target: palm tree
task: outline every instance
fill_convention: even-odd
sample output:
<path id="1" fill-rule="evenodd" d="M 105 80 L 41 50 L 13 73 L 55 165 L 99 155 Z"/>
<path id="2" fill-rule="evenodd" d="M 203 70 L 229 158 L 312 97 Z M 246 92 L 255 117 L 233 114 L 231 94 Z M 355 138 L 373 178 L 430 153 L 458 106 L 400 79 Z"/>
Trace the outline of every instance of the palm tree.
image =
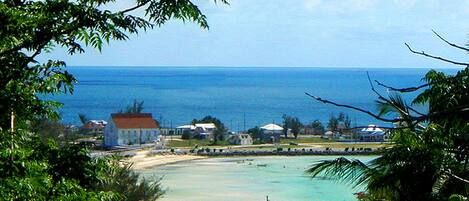
<path id="1" fill-rule="evenodd" d="M 81 123 L 84 125 L 85 124 L 89 121 L 89 119 L 85 114 L 79 113 L 78 115 Z"/>
<path id="2" fill-rule="evenodd" d="M 321 175 L 335 179 L 358 186 L 365 186 L 367 199 L 372 200 L 405 201 L 421 201 L 444 200 L 453 194 L 468 194 L 465 188 L 469 182 L 457 175 L 469 176 L 469 172 L 466 168 L 467 158 L 464 154 L 465 161 L 462 157 L 455 157 L 465 153 L 457 150 L 465 148 L 459 145 L 455 147 L 459 139 L 450 137 L 462 133 L 468 133 L 469 126 L 459 127 L 454 125 L 450 129 L 446 129 L 447 124 L 441 125 L 437 122 L 428 121 L 425 126 L 415 122 L 413 116 L 418 112 L 409 107 L 399 94 L 390 94 L 389 98 L 377 101 L 378 105 L 379 115 L 396 114 L 400 116 L 401 128 L 393 131 L 393 147 L 385 149 L 380 156 L 367 163 L 342 157 L 334 160 L 321 161 L 310 167 L 307 171 L 313 178 Z M 448 118 L 452 118 L 449 114 Z"/>
<path id="3" fill-rule="evenodd" d="M 434 187 L 441 178 L 441 165 L 438 161 L 442 156 L 425 147 L 396 146 L 385 151 L 382 156 L 376 158 L 365 164 L 359 160 L 348 159 L 343 156 L 334 160 L 324 161 L 315 164 L 306 171 L 313 177 L 321 175 L 337 179 L 355 186 L 364 186 L 369 197 L 374 198 L 371 200 L 408 201 L 436 200 L 434 193 Z"/>

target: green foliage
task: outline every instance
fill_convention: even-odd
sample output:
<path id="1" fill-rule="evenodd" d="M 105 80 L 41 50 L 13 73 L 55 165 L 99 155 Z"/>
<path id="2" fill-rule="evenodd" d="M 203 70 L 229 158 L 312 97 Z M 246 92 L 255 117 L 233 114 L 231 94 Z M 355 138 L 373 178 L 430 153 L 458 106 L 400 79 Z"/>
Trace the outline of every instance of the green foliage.
<path id="1" fill-rule="evenodd" d="M 333 115 L 331 115 L 328 121 L 327 128 L 331 131 L 338 131 L 339 123 L 338 119 Z"/>
<path id="2" fill-rule="evenodd" d="M 145 30 L 160 26 L 172 18 L 195 22 L 203 28 L 208 28 L 206 18 L 196 6 L 188 0 L 138 0 L 128 9 L 117 11 L 106 10 L 116 1 L 110 0 L 56 0 L 38 1 L 28 0 L 22 1 L 6 0 L 0 2 L 0 63 L 2 67 L 0 74 L 0 171 L 0 198 L 7 200 L 125 200 L 129 199 L 154 200 L 160 196 L 161 192 L 158 184 L 150 184 L 144 180 L 136 182 L 137 175 L 104 158 L 90 158 L 86 148 L 74 145 L 60 144 L 39 139 L 36 131 L 41 133 L 45 139 L 51 137 L 57 140 L 61 138 L 61 127 L 53 121 L 60 118 L 56 110 L 62 103 L 45 100 L 49 95 L 73 93 L 73 85 L 78 81 L 65 68 L 65 62 L 50 60 L 40 64 L 35 58 L 43 52 L 50 52 L 57 46 L 64 48 L 70 54 L 83 53 L 86 45 L 101 51 L 104 44 L 114 40 L 127 40 L 130 34 L 136 34 L 141 30 Z M 128 14 L 137 9 L 142 9 L 146 12 L 143 17 Z M 117 178 L 126 181 L 127 188 L 123 189 Z M 26 130 L 34 127 L 33 131 Z M 137 108 L 144 108 L 139 104 Z M 225 0 L 220 1 L 227 4 Z"/>
<path id="3" fill-rule="evenodd" d="M 191 132 L 188 130 L 184 130 L 182 136 L 181 134 L 181 139 L 186 139 L 184 140 L 191 139 L 192 135 L 191 137 Z"/>
<path id="4" fill-rule="evenodd" d="M 469 128 L 467 106 L 469 99 L 467 76 L 469 72 L 468 67 L 453 76 L 434 71 L 429 71 L 423 80 L 428 83 L 428 87 L 416 97 L 412 104 L 428 104 L 430 109 L 429 113 L 417 118 L 415 115 L 420 113 L 416 111 L 405 102 L 398 93 L 391 93 L 388 100 L 381 97 L 378 101 L 379 115 L 396 115 L 400 116 L 398 124 L 401 128 L 393 132 L 393 146 L 384 150 L 382 155 L 366 164 L 359 161 L 343 158 L 339 158 L 333 161 L 323 161 L 312 166 L 308 171 L 313 177 L 323 175 L 356 185 L 366 186 L 366 191 L 360 200 L 388 200 L 407 201 L 420 200 L 433 201 L 446 200 L 455 193 L 463 197 L 468 195 L 468 183 L 463 179 L 469 177 L 469 171 L 467 165 L 469 158 Z M 424 118 L 426 122 L 423 126 L 419 120 Z"/>
<path id="5" fill-rule="evenodd" d="M 111 0 L 87 0 L 71 1 L 65 0 L 33 1 L 0 1 L 0 18 L 4 26 L 0 26 L 0 63 L 3 67 L 0 76 L 0 128 L 8 128 L 12 117 L 19 116 L 16 123 L 20 124 L 38 116 L 57 117 L 55 110 L 61 104 L 51 101 L 42 101 L 39 94 L 73 93 L 73 85 L 77 80 L 66 70 L 64 61 L 54 61 L 50 60 L 44 63 L 40 63 L 34 59 L 43 52 L 52 51 L 55 46 L 66 48 L 70 54 L 81 53 L 85 51 L 83 46 L 90 46 L 101 51 L 103 45 L 111 40 L 127 40 L 130 34 L 136 34 L 141 30 L 147 30 L 163 24 L 173 18 L 185 21 L 194 21 L 203 28 L 208 28 L 206 18 L 196 6 L 188 0 L 140 0 L 126 10 L 114 11 L 102 9 L 116 2 Z M 143 17 L 128 14 L 137 9 L 142 9 L 146 12 Z"/>
<path id="6" fill-rule="evenodd" d="M 248 129 L 247 133 L 250 134 L 253 140 L 256 141 L 259 139 L 260 139 L 262 133 L 261 129 L 257 126 L 256 127 Z"/>
<path id="7" fill-rule="evenodd" d="M 298 118 L 299 117 L 293 117 L 285 114 L 282 116 L 283 120 L 283 126 L 284 130 L 283 131 L 286 139 L 287 137 L 288 129 L 291 129 L 291 131 L 296 139 L 303 125 Z"/>
<path id="8" fill-rule="evenodd" d="M 145 178 L 141 178 L 139 174 L 135 172 L 131 169 L 131 164 L 126 163 L 122 165 L 118 160 L 110 160 L 106 161 L 113 168 L 106 168 L 101 172 L 109 178 L 98 184 L 95 188 L 105 192 L 111 191 L 118 192 L 124 196 L 126 201 L 151 201 L 155 200 L 159 198 L 165 193 L 160 185 L 160 179 L 154 178 L 151 182 Z"/>
<path id="9" fill-rule="evenodd" d="M 13 133 L 9 132 L 0 132 L 1 143 L 0 144 L 0 171 L 2 171 L 0 178 L 0 197 L 10 200 L 118 200 L 119 195 L 118 193 L 103 191 L 97 191 L 86 189 L 94 183 L 99 182 L 101 177 L 98 171 L 94 171 L 99 167 L 96 160 L 89 158 L 87 151 L 81 147 L 74 146 L 59 147 L 53 142 L 47 143 L 43 143 L 30 133 L 21 131 Z"/>
<path id="10" fill-rule="evenodd" d="M 78 116 L 80 120 L 80 121 L 83 125 L 87 123 L 89 120 L 89 118 L 84 114 L 80 114 L 82 113 L 78 114 Z"/>
<path id="11" fill-rule="evenodd" d="M 325 131 L 324 125 L 320 122 L 322 121 L 316 120 L 314 120 L 310 125 L 313 130 L 314 128 L 314 132 L 316 132 L 313 134 L 323 134 Z"/>
<path id="12" fill-rule="evenodd" d="M 213 133 L 213 143 L 217 145 L 218 141 L 224 141 L 227 130 L 227 129 L 223 123 L 218 119 L 209 115 L 199 120 L 195 119 L 193 119 L 192 124 L 201 123 L 213 123 L 215 126 L 216 127 L 214 132 Z"/>
<path id="13" fill-rule="evenodd" d="M 140 101 L 140 102 L 136 100 L 134 100 L 134 101 L 130 106 L 129 104 L 123 112 L 123 110 L 119 110 L 118 113 L 134 113 L 134 114 L 138 113 L 142 113 L 142 112 L 144 108 L 143 106 L 144 102 L 145 101 Z"/>
<path id="14" fill-rule="evenodd" d="M 337 117 L 333 114 L 331 114 L 329 119 L 328 122 L 327 127 L 330 131 L 343 132 L 341 133 L 351 132 L 351 119 L 349 115 L 342 112 L 341 111 Z"/>

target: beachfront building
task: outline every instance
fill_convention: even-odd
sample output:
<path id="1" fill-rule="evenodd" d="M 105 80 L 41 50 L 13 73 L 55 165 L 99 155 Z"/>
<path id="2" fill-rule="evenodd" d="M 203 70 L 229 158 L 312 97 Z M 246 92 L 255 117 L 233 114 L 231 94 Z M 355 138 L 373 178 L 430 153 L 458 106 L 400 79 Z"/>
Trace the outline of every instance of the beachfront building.
<path id="1" fill-rule="evenodd" d="M 105 127 L 109 123 L 103 120 L 90 120 L 86 122 L 80 129 L 84 134 L 103 134 Z"/>
<path id="2" fill-rule="evenodd" d="M 105 129 L 104 140 L 104 145 L 108 147 L 113 146 L 121 146 L 141 144 L 154 142 L 158 139 L 160 134 L 159 127 L 159 123 L 155 120 L 153 118 L 151 113 L 113 113 L 109 122 Z"/>
<path id="3" fill-rule="evenodd" d="M 175 133 L 178 134 L 185 134 L 183 133 L 188 132 L 191 134 L 191 138 L 194 137 L 196 137 L 200 139 L 209 139 L 213 138 L 213 132 L 215 131 L 216 127 L 214 123 L 197 123 L 193 125 L 185 125 L 176 127 Z"/>
<path id="4" fill-rule="evenodd" d="M 268 124 L 264 126 L 260 127 L 261 131 L 261 141 L 266 142 L 275 143 L 280 141 L 280 137 L 283 132 L 283 127 L 280 126 L 272 123 L 273 124 Z"/>
<path id="5" fill-rule="evenodd" d="M 181 135 L 185 132 L 189 132 L 192 133 L 194 132 L 196 127 L 193 125 L 184 125 L 176 127 L 175 132 L 176 135 Z"/>
<path id="6" fill-rule="evenodd" d="M 213 134 L 216 128 L 215 124 L 213 123 L 199 123 L 195 124 L 195 132 L 197 136 L 199 136 L 200 139 L 211 139 L 213 138 Z"/>
<path id="7" fill-rule="evenodd" d="M 370 124 L 365 128 L 361 129 L 358 134 L 359 140 L 359 141 L 374 142 L 380 142 L 384 141 L 385 137 L 385 131 L 382 129 L 376 126 L 377 125 Z"/>
<path id="8" fill-rule="evenodd" d="M 249 134 L 239 133 L 241 134 L 236 134 L 231 136 L 228 140 L 229 143 L 235 145 L 251 145 L 253 144 L 253 140 Z"/>

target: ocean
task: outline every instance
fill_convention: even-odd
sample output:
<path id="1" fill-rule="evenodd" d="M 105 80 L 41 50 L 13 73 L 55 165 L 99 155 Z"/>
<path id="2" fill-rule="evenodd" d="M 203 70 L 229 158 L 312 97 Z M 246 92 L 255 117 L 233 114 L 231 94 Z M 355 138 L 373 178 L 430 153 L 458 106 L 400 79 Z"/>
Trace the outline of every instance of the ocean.
<path id="1" fill-rule="evenodd" d="M 150 180 L 154 180 L 162 177 L 161 183 L 166 192 L 161 201 L 221 201 L 263 201 L 267 200 L 274 201 L 357 201 L 355 193 L 363 191 L 364 186 L 355 187 L 351 184 L 338 181 L 323 177 L 312 179 L 304 171 L 318 161 L 334 159 L 338 156 L 266 156 L 264 157 L 246 157 L 212 158 L 166 165 L 141 171 L 143 177 Z M 347 156 L 347 158 L 358 159 L 366 163 L 376 157 L 370 156 Z"/>
<path id="2" fill-rule="evenodd" d="M 237 131 L 274 122 L 281 124 L 283 114 L 295 116 L 306 124 L 318 119 L 326 125 L 330 116 L 344 112 L 352 118 L 352 124 L 356 126 L 375 124 L 382 126 L 392 126 L 387 123 L 380 122 L 369 116 L 349 109 L 323 104 L 306 96 L 305 92 L 344 104 L 352 105 L 372 111 L 376 111 L 376 96 L 371 90 L 367 75 L 367 71 L 371 78 L 396 87 L 404 87 L 415 86 L 422 83 L 421 79 L 429 69 L 417 68 L 297 68 L 275 67 L 270 68 L 230 67 L 68 67 L 69 72 L 75 75 L 78 80 L 73 95 L 58 95 L 46 97 L 64 103 L 64 107 L 60 109 L 63 122 L 79 125 L 78 113 L 86 114 L 90 119 L 110 119 L 110 114 L 124 108 L 135 100 L 144 101 L 144 112 L 151 112 L 163 127 L 174 127 L 190 123 L 194 119 L 200 119 L 207 115 L 211 115 L 218 118 L 233 131 Z M 382 88 L 375 86 L 384 96 L 389 92 Z M 411 101 L 416 94 L 407 94 L 406 100 Z M 448 73 L 455 73 L 456 69 L 444 69 Z M 425 106 L 418 106 L 420 110 L 425 110 Z"/>

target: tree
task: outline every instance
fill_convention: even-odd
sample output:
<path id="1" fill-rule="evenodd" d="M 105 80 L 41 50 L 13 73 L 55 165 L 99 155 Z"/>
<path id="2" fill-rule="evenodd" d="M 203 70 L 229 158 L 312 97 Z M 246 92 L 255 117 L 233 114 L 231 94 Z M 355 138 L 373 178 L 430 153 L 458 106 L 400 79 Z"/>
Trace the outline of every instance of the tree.
<path id="1" fill-rule="evenodd" d="M 394 146 L 383 151 L 381 156 L 366 164 L 360 161 L 341 158 L 331 161 L 324 161 L 316 164 L 307 171 L 313 176 L 324 175 L 359 185 L 363 183 L 366 187 L 365 197 L 369 200 L 396 200 L 400 201 L 423 200 L 444 200 L 460 198 L 466 199 L 468 195 L 467 189 L 469 185 L 469 170 L 467 164 L 469 160 L 469 104 L 469 64 L 455 61 L 415 51 L 407 44 L 405 44 L 412 53 L 454 64 L 465 66 L 455 75 L 449 75 L 432 70 L 427 73 L 424 78 L 425 83 L 416 87 L 400 88 L 391 87 L 375 80 L 376 84 L 392 92 L 388 97 L 382 96 L 374 87 L 373 83 L 368 75 L 372 91 L 378 96 L 377 102 L 379 110 L 378 114 L 353 106 L 337 103 L 307 94 L 311 97 L 321 102 L 351 109 L 365 113 L 382 121 L 394 123 L 400 126 L 393 131 L 393 140 Z M 411 104 L 406 103 L 399 94 L 420 92 Z M 453 47 L 469 52 L 469 49 L 449 42 L 434 32 L 437 37 Z M 429 109 L 427 113 L 415 110 L 414 105 L 422 105 L 427 104 Z M 390 115 L 395 115 L 395 118 L 385 118 Z"/>
<path id="2" fill-rule="evenodd" d="M 87 123 L 89 120 L 89 118 L 84 114 L 79 113 L 78 116 L 80 120 L 80 121 L 83 125 Z"/>
<path id="3" fill-rule="evenodd" d="M 252 139 L 256 140 L 260 138 L 262 133 L 261 129 L 257 126 L 256 127 L 248 129 L 247 133 L 251 135 Z"/>
<path id="4" fill-rule="evenodd" d="M 62 0 L 40 1 L 25 0 L 21 1 L 8 0 L 0 2 L 0 15 L 4 26 L 0 26 L 0 63 L 4 69 L 0 75 L 0 94 L 5 94 L 0 97 L 0 128 L 14 127 L 14 123 L 20 124 L 28 119 L 43 115 L 57 118 L 57 114 L 54 109 L 62 104 L 55 102 L 42 100 L 40 94 L 73 93 L 73 84 L 77 81 L 65 68 L 65 62 L 50 60 L 44 63 L 37 62 L 36 57 L 42 53 L 52 51 L 55 46 L 60 46 L 66 49 L 70 54 L 83 53 L 85 50 L 83 46 L 90 46 L 101 51 L 104 44 L 114 40 L 127 40 L 130 34 L 136 34 L 141 30 L 145 31 L 162 25 L 169 20 L 174 18 L 186 21 L 194 21 L 203 28 L 208 28 L 206 16 L 202 14 L 198 7 L 189 0 L 139 0 L 133 5 L 126 9 L 115 11 L 103 9 L 116 2 L 111 0 L 82 0 L 74 1 Z M 139 9 L 143 10 L 146 14 L 142 17 L 130 14 L 134 11 Z M 219 0 L 224 3 L 228 3 L 224 0 Z"/>
<path id="5" fill-rule="evenodd" d="M 320 123 L 322 122 L 318 120 L 314 120 L 310 125 L 313 130 L 314 130 L 314 134 L 323 134 L 325 131 L 325 129 L 322 123 Z"/>
<path id="6" fill-rule="evenodd" d="M 331 114 L 331 115 L 328 122 L 328 129 L 332 131 L 347 132 L 351 130 L 351 119 L 349 115 L 344 113 L 345 112 L 340 112 L 337 118 L 334 114 Z"/>
<path id="7" fill-rule="evenodd" d="M 126 108 L 123 112 L 123 110 L 119 110 L 118 113 L 124 113 L 133 114 L 142 113 L 144 106 L 143 108 L 144 101 L 140 101 L 134 100 L 134 102 L 130 105 L 126 106 Z"/>
<path id="8" fill-rule="evenodd" d="M 284 130 L 283 130 L 285 137 L 286 138 L 287 138 L 288 130 L 291 129 L 291 131 L 296 139 L 301 129 L 302 125 L 299 119 L 296 117 L 289 116 L 284 114 L 282 117 L 283 119 L 283 124 Z"/>
<path id="9" fill-rule="evenodd" d="M 215 126 L 216 127 L 213 133 L 213 144 L 217 144 L 219 140 L 220 141 L 224 141 L 225 139 L 226 132 L 228 131 L 224 124 L 218 119 L 209 115 L 199 120 L 195 119 L 192 120 L 192 124 L 201 123 L 213 123 Z"/>
<path id="10" fill-rule="evenodd" d="M 109 182 L 117 178 L 107 177 L 102 168 L 120 168 L 114 164 L 100 158 L 90 158 L 87 149 L 76 145 L 57 146 L 53 143 L 45 143 L 38 139 L 37 133 L 28 131 L 29 123 L 42 118 L 57 120 L 59 116 L 56 109 L 61 106 L 59 102 L 44 100 L 47 95 L 73 93 L 73 85 L 77 80 L 66 70 L 64 61 L 55 61 L 51 60 L 41 63 L 35 58 L 42 53 L 52 51 L 55 46 L 63 47 L 71 54 L 84 53 L 84 46 L 90 46 L 101 51 L 104 43 L 108 43 L 112 40 L 127 40 L 130 34 L 135 34 L 142 30 L 155 28 L 174 18 L 186 21 L 194 21 L 203 28 L 208 28 L 206 18 L 190 0 L 138 0 L 127 9 L 116 11 L 104 9 L 116 2 L 111 0 L 79 0 L 75 1 L 63 0 L 34 1 L 30 0 L 6 0 L 0 2 L 0 63 L 2 67 L 0 74 L 0 168 L 2 173 L 0 177 L 0 198 L 8 200 L 126 200 L 126 193 L 113 188 L 109 191 L 95 188 L 95 185 Z M 143 17 L 132 15 L 131 12 L 142 8 L 145 14 Z M 148 192 L 156 192 L 144 185 L 138 188 Z M 130 185 L 139 185 L 132 182 Z"/>
<path id="11" fill-rule="evenodd" d="M 329 119 L 327 126 L 328 129 L 332 131 L 338 131 L 339 124 L 339 120 L 332 114 Z"/>

